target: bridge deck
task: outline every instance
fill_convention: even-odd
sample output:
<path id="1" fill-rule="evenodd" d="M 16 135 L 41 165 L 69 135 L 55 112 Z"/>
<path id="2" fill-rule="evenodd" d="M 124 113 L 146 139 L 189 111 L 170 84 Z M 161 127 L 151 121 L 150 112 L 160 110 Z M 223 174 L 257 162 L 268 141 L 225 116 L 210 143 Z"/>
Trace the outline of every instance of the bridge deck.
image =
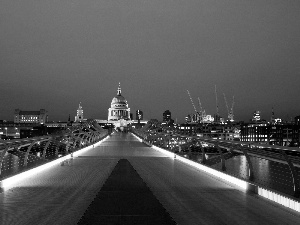
<path id="1" fill-rule="evenodd" d="M 227 184 L 191 167 L 165 156 L 140 142 L 130 134 L 117 133 L 113 135 L 99 146 L 94 148 L 75 158 L 71 166 L 55 166 L 36 176 L 21 183 L 16 187 L 0 194 L 0 224 L 75 224 L 79 223 L 84 224 L 174 224 L 174 220 L 177 224 L 299 224 L 300 214 L 254 195 L 247 194 Z M 161 218 L 160 222 L 154 219 L 155 215 Z M 116 197 L 121 200 L 116 202 Z"/>

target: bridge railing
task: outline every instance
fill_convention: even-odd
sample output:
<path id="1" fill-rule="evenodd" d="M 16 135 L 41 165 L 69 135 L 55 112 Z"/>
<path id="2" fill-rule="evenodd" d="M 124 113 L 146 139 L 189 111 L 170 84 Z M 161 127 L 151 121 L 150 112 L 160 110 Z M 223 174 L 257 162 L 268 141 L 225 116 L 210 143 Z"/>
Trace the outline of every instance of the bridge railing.
<path id="1" fill-rule="evenodd" d="M 246 143 L 201 138 L 201 137 L 167 133 L 137 129 L 132 129 L 131 132 L 142 138 L 144 143 L 157 146 L 193 161 L 223 172 L 236 177 L 285 194 L 298 198 L 300 194 L 300 157 L 294 156 L 298 154 L 294 148 L 293 151 L 273 146 L 265 149 L 252 146 Z M 269 171 L 263 171 L 265 167 Z"/>
<path id="2" fill-rule="evenodd" d="M 94 124 L 92 120 L 75 127 L 70 127 L 58 134 L 49 136 L 45 136 L 23 139 L 4 141 L 0 142 L 0 181 L 20 173 L 54 160 L 77 151 L 86 146 L 92 145 L 105 137 L 109 134 L 107 130 L 102 129 Z"/>

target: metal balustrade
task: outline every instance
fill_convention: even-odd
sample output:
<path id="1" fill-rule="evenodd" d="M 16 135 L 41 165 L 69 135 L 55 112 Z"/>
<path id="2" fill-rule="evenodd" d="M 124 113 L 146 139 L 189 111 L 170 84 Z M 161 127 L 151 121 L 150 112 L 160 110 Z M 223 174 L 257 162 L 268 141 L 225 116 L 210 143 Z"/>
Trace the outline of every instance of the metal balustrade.
<path id="1" fill-rule="evenodd" d="M 86 122 L 79 125 L 80 126 L 69 127 L 62 133 L 55 135 L 30 138 L 17 140 L 1 141 L 0 144 L 0 181 L 19 173 L 46 163 L 76 151 L 86 146 L 92 145 L 102 139 L 109 134 L 108 131 L 103 129 L 92 120 Z"/>
<path id="2" fill-rule="evenodd" d="M 148 131 L 140 129 L 133 129 L 130 131 L 139 136 L 147 144 L 163 148 L 175 154 L 205 165 L 250 182 L 258 184 L 271 189 L 299 198 L 300 194 L 300 153 L 300 149 L 275 146 L 260 145 L 255 143 L 246 143 L 211 139 L 194 136 L 190 136 L 179 134 L 172 134 L 153 131 Z M 244 166 L 244 171 L 239 168 L 237 169 L 233 166 L 235 161 L 246 162 Z M 261 170 L 265 165 L 272 167 L 272 172 L 268 172 L 268 179 Z"/>

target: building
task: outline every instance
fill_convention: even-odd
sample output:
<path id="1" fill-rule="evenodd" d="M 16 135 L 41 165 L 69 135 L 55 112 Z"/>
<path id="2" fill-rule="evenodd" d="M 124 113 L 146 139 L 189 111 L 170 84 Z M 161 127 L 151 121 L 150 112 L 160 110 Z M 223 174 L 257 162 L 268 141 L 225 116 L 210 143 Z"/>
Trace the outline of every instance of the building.
<path id="1" fill-rule="evenodd" d="M 295 125 L 300 125 L 300 116 L 297 116 L 293 119 L 295 119 Z"/>
<path id="2" fill-rule="evenodd" d="M 260 122 L 261 120 L 260 112 L 261 114 L 261 112 L 257 110 L 258 111 L 256 111 L 253 113 L 252 122 Z"/>
<path id="3" fill-rule="evenodd" d="M 81 105 L 81 101 L 79 104 L 79 106 L 77 110 L 77 116 L 76 114 L 74 122 L 82 122 L 84 119 L 83 114 L 83 110 Z"/>
<path id="4" fill-rule="evenodd" d="M 300 140 L 300 126 L 298 125 L 286 124 L 274 124 L 276 125 L 268 124 L 246 124 L 248 125 L 243 125 L 241 128 L 241 141 L 248 142 L 255 142 L 273 145 L 286 146 L 298 146 L 299 148 Z"/>
<path id="5" fill-rule="evenodd" d="M 136 110 L 136 120 L 143 120 L 143 112 L 140 110 Z"/>
<path id="6" fill-rule="evenodd" d="M 166 110 L 163 114 L 163 121 L 166 122 L 170 121 L 171 119 L 171 112 L 168 110 Z"/>
<path id="7" fill-rule="evenodd" d="M 119 86 L 117 92 L 117 96 L 116 96 L 112 99 L 111 106 L 108 110 L 108 118 L 107 122 L 110 123 L 115 124 L 113 125 L 117 128 L 119 128 L 122 130 L 129 124 L 131 123 L 130 113 L 130 109 L 128 106 L 127 100 L 122 96 L 121 91 L 121 87 L 119 82 Z"/>
<path id="8" fill-rule="evenodd" d="M 111 106 L 108 110 L 108 121 L 118 121 L 122 119 L 126 120 L 130 120 L 130 109 L 128 106 L 127 100 L 121 95 L 121 91 L 120 82 L 119 85 L 117 92 L 117 96 L 112 99 Z"/>
<path id="9" fill-rule="evenodd" d="M 31 123 L 44 124 L 48 122 L 48 112 L 44 109 L 40 109 L 40 111 L 23 111 L 19 109 L 15 109 L 14 118 L 14 123 Z"/>
<path id="10" fill-rule="evenodd" d="M 163 114 L 163 120 L 162 124 L 166 124 L 170 126 L 172 126 L 174 123 L 174 121 L 171 117 L 171 112 L 168 110 L 166 110 Z"/>
<path id="11" fill-rule="evenodd" d="M 184 135 L 197 136 L 203 138 L 207 138 L 221 140 L 240 141 L 240 125 L 238 124 L 218 124 L 208 123 L 206 124 L 202 123 L 198 124 L 194 123 L 187 123 L 183 124 L 180 124 L 178 127 L 177 133 Z"/>

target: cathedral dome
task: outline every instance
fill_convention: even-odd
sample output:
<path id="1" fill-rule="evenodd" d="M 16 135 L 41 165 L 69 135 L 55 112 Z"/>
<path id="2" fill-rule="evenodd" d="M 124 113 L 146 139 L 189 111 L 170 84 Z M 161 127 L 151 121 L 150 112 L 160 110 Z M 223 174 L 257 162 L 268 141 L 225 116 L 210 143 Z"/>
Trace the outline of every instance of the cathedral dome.
<path id="1" fill-rule="evenodd" d="M 120 119 L 129 120 L 130 120 L 130 108 L 128 108 L 128 104 L 126 99 L 121 95 L 121 91 L 120 82 L 117 93 L 117 97 L 116 95 L 112 100 L 111 104 L 111 108 L 108 109 L 108 120 L 113 121 L 119 121 Z"/>
<path id="2" fill-rule="evenodd" d="M 111 105 L 111 107 L 117 106 L 118 107 L 123 106 L 127 107 L 127 101 L 121 94 L 121 90 L 120 83 L 118 89 L 117 93 L 117 97 L 116 95 L 112 100 Z"/>
<path id="3" fill-rule="evenodd" d="M 111 104 L 127 104 L 127 100 L 121 95 L 117 95 L 117 96 L 113 98 Z"/>

